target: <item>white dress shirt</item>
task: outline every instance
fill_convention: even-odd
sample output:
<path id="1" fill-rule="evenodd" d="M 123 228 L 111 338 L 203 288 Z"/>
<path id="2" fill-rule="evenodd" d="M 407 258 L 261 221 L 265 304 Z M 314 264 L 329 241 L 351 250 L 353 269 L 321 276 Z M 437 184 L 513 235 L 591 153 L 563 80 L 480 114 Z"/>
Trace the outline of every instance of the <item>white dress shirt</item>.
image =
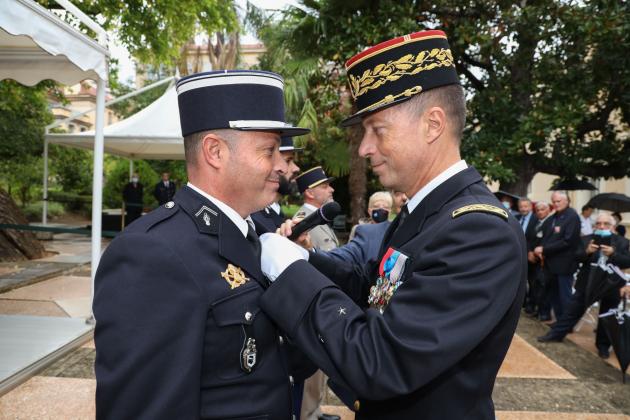
<path id="1" fill-rule="evenodd" d="M 270 208 L 278 215 L 280 215 L 281 210 L 281 206 L 280 205 L 278 202 L 275 202 L 271 204 L 270 203 L 269 208 Z"/>
<path id="2" fill-rule="evenodd" d="M 468 168 L 468 166 L 464 160 L 460 160 L 434 178 L 422 188 L 412 197 L 411 197 L 407 203 L 407 208 L 410 215 L 415 208 L 419 205 L 424 198 L 430 194 L 433 190 L 456 174 Z"/>

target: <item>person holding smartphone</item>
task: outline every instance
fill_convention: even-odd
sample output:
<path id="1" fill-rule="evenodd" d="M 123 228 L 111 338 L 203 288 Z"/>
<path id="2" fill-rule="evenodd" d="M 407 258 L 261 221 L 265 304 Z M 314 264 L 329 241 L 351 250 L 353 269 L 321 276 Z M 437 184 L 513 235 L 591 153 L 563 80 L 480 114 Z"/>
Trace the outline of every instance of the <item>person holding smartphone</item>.
<path id="1" fill-rule="evenodd" d="M 630 241 L 614 233 L 615 220 L 610 214 L 602 213 L 597 216 L 594 233 L 583 237 L 585 245 L 577 258 L 582 264 L 575 286 L 576 291 L 572 296 L 564 314 L 546 335 L 537 338 L 539 342 L 561 342 L 567 334 L 569 334 L 587 309 L 586 294 L 586 287 L 591 269 L 591 263 L 598 263 L 613 264 L 622 269 L 630 267 Z M 597 329 L 596 342 L 599 356 L 603 358 L 609 358 L 610 341 L 603 328 L 598 325 Z M 617 307 L 620 301 L 620 294 L 617 288 L 600 300 L 600 313 L 604 313 L 613 308 Z"/>

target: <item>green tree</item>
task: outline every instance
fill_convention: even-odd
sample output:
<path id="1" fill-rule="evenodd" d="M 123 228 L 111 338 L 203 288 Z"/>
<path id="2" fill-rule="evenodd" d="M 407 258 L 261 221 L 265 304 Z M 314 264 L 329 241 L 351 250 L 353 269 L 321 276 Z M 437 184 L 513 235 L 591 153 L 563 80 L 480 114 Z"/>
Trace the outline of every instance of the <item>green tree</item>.
<path id="1" fill-rule="evenodd" d="M 86 150 L 72 148 L 55 145 L 49 145 L 49 152 L 50 172 L 55 184 L 61 187 L 61 190 L 68 193 L 75 193 L 81 195 L 90 195 L 92 188 L 92 172 L 93 160 L 92 153 Z"/>
<path id="2" fill-rule="evenodd" d="M 630 174 L 630 146 L 627 140 L 630 111 L 630 55 L 630 3 L 613 0 L 582 1 L 574 0 L 529 0 L 518 2 L 495 0 L 477 0 L 466 2 L 454 0 L 303 0 L 299 7 L 291 7 L 276 16 L 268 16 L 267 27 L 275 29 L 285 41 L 282 46 L 293 60 L 320 58 L 318 66 L 323 73 L 331 76 L 327 84 L 345 81 L 344 61 L 367 46 L 410 32 L 439 28 L 447 33 L 456 61 L 456 66 L 469 98 L 469 121 L 463 144 L 464 157 L 490 179 L 500 181 L 503 188 L 522 195 L 536 172 L 545 172 L 567 178 L 582 175 L 592 177 L 622 177 Z M 348 108 L 347 92 L 339 83 L 336 110 Z M 328 116 L 337 117 L 329 108 L 315 106 L 320 125 Z M 311 102 L 321 80 L 309 79 Z M 361 135 L 349 131 L 351 150 Z M 354 161 L 349 172 L 354 173 Z"/>
<path id="3" fill-rule="evenodd" d="M 297 7 L 290 7 L 280 12 L 266 14 L 250 5 L 247 22 L 254 27 L 269 51 L 261 58 L 260 67 L 281 73 L 285 78 L 286 90 L 285 94 L 289 117 L 314 131 L 307 137 L 307 148 L 300 160 L 300 165 L 323 164 L 332 175 L 347 177 L 347 189 L 350 206 L 350 219 L 355 222 L 365 216 L 367 187 L 373 184 L 368 179 L 365 159 L 359 157 L 357 152 L 362 135 L 362 128 L 358 126 L 342 130 L 337 124 L 353 111 L 347 87 L 344 62 L 365 46 L 371 45 L 399 34 L 413 31 L 416 27 L 412 5 L 397 1 L 368 2 L 364 1 L 310 0 Z M 387 10 L 387 18 L 383 19 L 383 10 Z"/>
<path id="4" fill-rule="evenodd" d="M 183 46 L 196 35 L 204 33 L 208 34 L 226 29 L 233 30 L 238 26 L 236 11 L 233 1 L 217 0 L 95 0 L 85 0 L 75 3 L 77 7 L 97 21 L 108 31 L 115 31 L 119 39 L 132 55 L 143 63 L 159 66 L 163 64 L 175 65 L 181 56 Z M 53 0 L 36 0 L 42 5 L 51 9 L 60 8 Z M 62 14 L 64 19 L 79 26 L 81 30 L 90 33 L 88 29 L 81 27 L 72 15 Z"/>
<path id="5" fill-rule="evenodd" d="M 41 169 L 43 166 L 41 157 L 32 155 L 26 155 L 16 159 L 2 160 L 0 164 L 0 173 L 2 176 L 1 188 L 6 189 L 10 195 L 17 198 L 22 208 L 26 207 L 30 203 L 38 197 L 41 197 L 42 175 Z"/>
<path id="6" fill-rule="evenodd" d="M 52 115 L 48 108 L 48 99 L 49 95 L 57 97 L 59 94 L 54 83 L 47 81 L 42 82 L 32 87 L 23 86 L 11 80 L 2 80 L 0 84 L 0 183 L 13 196 L 18 198 L 22 207 L 31 202 L 36 195 L 37 187 L 41 185 L 41 155 L 43 148 L 43 138 L 46 125 L 52 121 Z"/>
<path id="7" fill-rule="evenodd" d="M 45 126 L 53 120 L 48 108 L 48 94 L 54 85 L 49 81 L 44 81 L 33 87 L 28 87 L 11 80 L 2 80 L 0 84 L 0 160 L 18 160 L 27 156 L 36 156 L 41 154 L 43 149 L 43 141 Z"/>

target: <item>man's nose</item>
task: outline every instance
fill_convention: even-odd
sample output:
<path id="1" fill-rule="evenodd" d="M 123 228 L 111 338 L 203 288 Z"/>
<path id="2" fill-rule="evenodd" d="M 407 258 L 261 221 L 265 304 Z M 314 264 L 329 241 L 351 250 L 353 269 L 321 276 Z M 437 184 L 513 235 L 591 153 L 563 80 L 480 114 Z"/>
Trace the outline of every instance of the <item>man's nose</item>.
<path id="1" fill-rule="evenodd" d="M 286 175 L 288 172 L 289 166 L 287 162 L 283 158 L 278 148 L 274 153 L 275 163 L 274 167 L 275 171 L 276 171 L 282 175 Z"/>
<path id="2" fill-rule="evenodd" d="M 365 133 L 361 141 L 358 151 L 359 156 L 365 158 L 366 158 L 374 154 L 375 149 L 374 146 L 374 142 L 370 139 L 371 135 L 370 137 L 367 133 Z"/>

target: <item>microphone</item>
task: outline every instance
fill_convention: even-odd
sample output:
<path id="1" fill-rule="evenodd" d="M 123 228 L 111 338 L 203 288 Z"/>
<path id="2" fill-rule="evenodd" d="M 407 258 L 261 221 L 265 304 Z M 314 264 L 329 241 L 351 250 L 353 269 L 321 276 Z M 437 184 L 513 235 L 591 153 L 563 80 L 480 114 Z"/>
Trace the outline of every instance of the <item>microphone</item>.
<path id="1" fill-rule="evenodd" d="M 341 213 L 341 207 L 337 202 L 334 201 L 327 203 L 295 225 L 292 229 L 292 233 L 288 238 L 293 241 L 297 239 L 301 234 L 319 225 L 322 225 L 332 221 L 337 215 Z"/>

